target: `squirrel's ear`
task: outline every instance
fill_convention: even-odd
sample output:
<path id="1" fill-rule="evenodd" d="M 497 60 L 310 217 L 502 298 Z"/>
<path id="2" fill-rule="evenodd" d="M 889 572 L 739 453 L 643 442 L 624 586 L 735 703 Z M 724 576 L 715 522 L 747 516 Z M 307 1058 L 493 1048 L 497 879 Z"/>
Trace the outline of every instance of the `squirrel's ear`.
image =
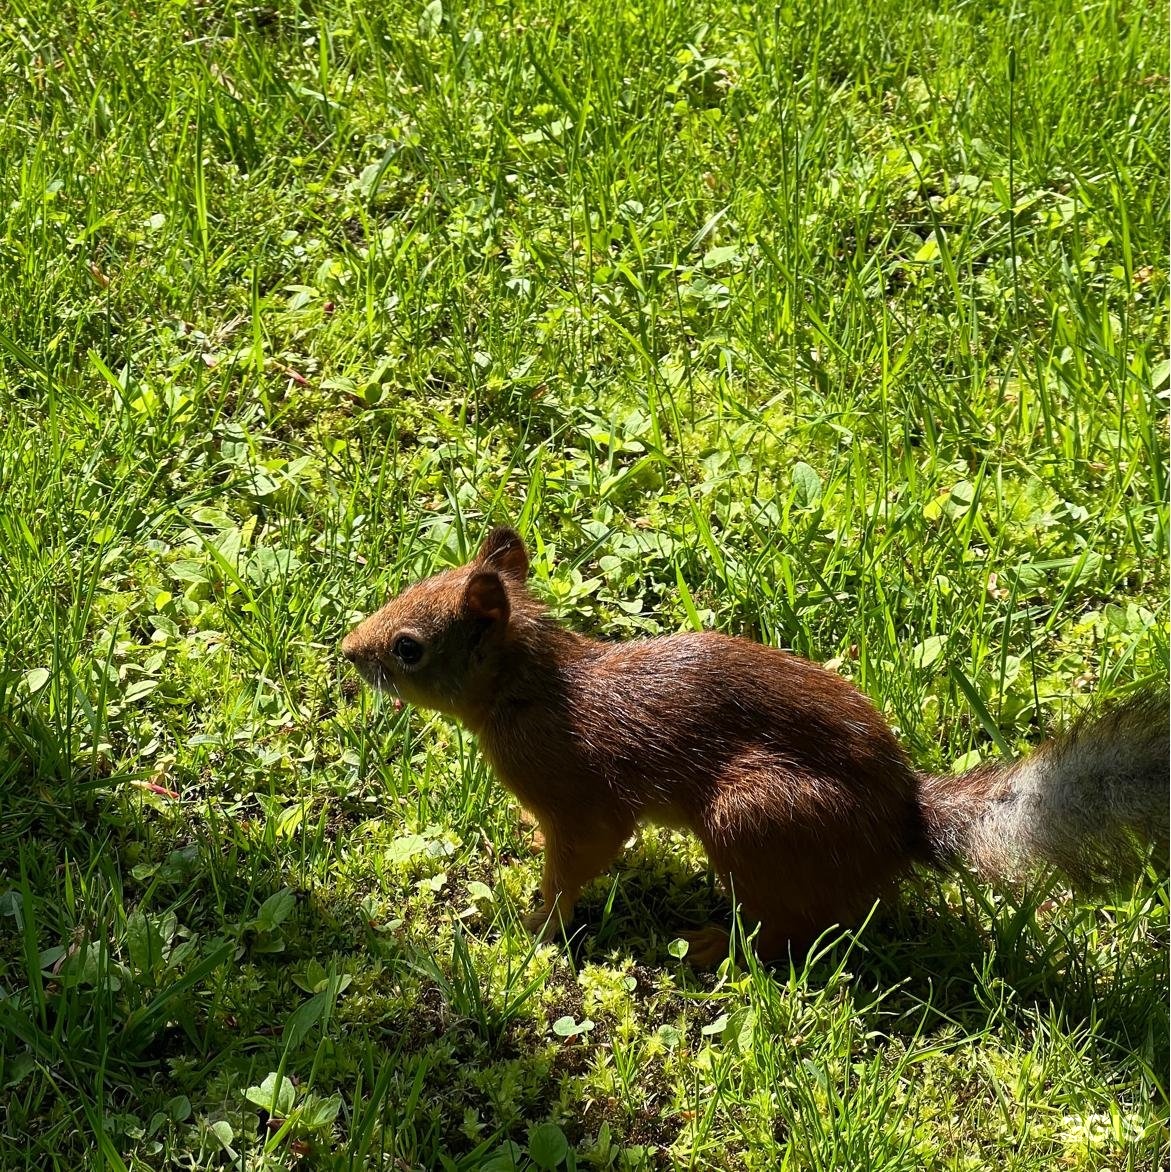
<path id="1" fill-rule="evenodd" d="M 473 574 L 465 588 L 464 597 L 464 609 L 474 617 L 496 622 L 506 622 L 510 613 L 510 605 L 505 585 L 499 574 L 491 570 Z"/>
<path id="2" fill-rule="evenodd" d="M 476 558 L 476 563 L 522 582 L 527 578 L 529 567 L 528 555 L 520 535 L 514 530 L 508 527 L 497 527 L 490 532 L 481 546 Z"/>

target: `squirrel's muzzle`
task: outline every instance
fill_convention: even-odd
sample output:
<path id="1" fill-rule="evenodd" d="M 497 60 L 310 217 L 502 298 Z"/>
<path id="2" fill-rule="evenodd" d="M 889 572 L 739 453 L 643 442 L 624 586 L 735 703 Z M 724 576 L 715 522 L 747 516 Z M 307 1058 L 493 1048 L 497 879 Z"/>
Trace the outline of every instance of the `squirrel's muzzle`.
<path id="1" fill-rule="evenodd" d="M 375 648 L 371 646 L 371 641 L 363 635 L 361 627 L 357 627 L 346 635 L 341 642 L 340 649 L 342 655 L 365 675 L 367 668 L 377 664 L 379 657 Z"/>
<path id="2" fill-rule="evenodd" d="M 389 687 L 388 675 L 382 665 L 377 648 L 360 625 L 346 635 L 339 646 L 343 657 L 355 666 L 360 676 L 369 684 L 379 689 Z"/>

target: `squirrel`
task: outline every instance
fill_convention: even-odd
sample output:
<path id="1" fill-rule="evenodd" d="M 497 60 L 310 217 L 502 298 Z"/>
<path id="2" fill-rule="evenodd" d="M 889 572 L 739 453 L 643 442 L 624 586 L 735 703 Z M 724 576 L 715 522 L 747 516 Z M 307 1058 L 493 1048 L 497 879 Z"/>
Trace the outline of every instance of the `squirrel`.
<path id="1" fill-rule="evenodd" d="M 1040 866 L 1056 866 L 1078 884 L 1132 874 L 1152 844 L 1167 853 L 1169 810 L 1168 697 L 1145 694 L 1073 729 L 1014 763 L 985 763 L 959 775 L 936 776 L 916 770 L 891 728 L 866 696 L 838 674 L 780 649 L 709 631 L 604 643 L 561 627 L 527 587 L 530 558 L 513 528 L 493 528 L 470 563 L 417 582 L 350 631 L 340 648 L 368 683 L 411 703 L 455 717 L 473 732 L 499 780 L 535 819 L 545 847 L 540 907 L 524 920 L 535 934 L 570 923 L 583 885 L 609 868 L 642 821 L 688 829 L 698 835 L 713 868 L 740 904 L 745 923 L 759 924 L 755 952 L 766 963 L 808 948 L 826 928 L 853 924 L 917 864 L 942 872 L 967 866 L 983 879 L 1006 879 Z M 689 961 L 700 968 L 728 956 L 728 933 L 713 926 L 686 934 Z"/>

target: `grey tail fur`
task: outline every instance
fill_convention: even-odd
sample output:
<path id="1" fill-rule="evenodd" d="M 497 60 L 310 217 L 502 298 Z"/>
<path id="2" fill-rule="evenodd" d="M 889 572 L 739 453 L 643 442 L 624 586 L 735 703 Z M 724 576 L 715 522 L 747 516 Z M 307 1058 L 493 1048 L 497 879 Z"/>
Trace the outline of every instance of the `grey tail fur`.
<path id="1" fill-rule="evenodd" d="M 1069 730 L 1013 764 L 984 764 L 959 776 L 922 776 L 919 796 L 932 857 L 941 865 L 966 865 L 986 879 L 1015 879 L 1050 865 L 1059 869 L 1078 887 L 1095 887 L 1134 875 L 1153 848 L 1160 866 L 1167 868 L 1171 782 L 1171 710 L 1167 694 L 1144 694 L 1078 722 Z"/>

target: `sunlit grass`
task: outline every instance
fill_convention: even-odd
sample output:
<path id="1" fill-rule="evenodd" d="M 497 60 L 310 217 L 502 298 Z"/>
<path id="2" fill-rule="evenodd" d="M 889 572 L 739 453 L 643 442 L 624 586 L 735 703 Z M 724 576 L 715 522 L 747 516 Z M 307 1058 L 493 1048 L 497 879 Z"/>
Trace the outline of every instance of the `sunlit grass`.
<path id="1" fill-rule="evenodd" d="M 528 832 L 459 728 L 355 693 L 335 651 L 346 628 L 403 582 L 465 556 L 492 521 L 517 523 L 531 543 L 537 588 L 567 623 L 616 638 L 702 625 L 754 636 L 830 664 L 869 691 L 927 769 L 1023 750 L 1082 708 L 1167 676 L 1167 19 L 1155 4 L 1046 5 L 562 6 L 124 4 L 14 2 L 0 16 L 0 688 L 0 1165 L 6 1168 L 324 1167 L 1151 1168 L 1167 1162 L 1167 887 L 1154 876 L 1100 906 L 1050 885 L 1012 894 L 925 879 L 803 968 L 693 976 L 671 954 L 676 931 L 723 909 L 694 842 L 653 831 L 592 889 L 570 945 L 536 949 L 520 926 L 539 872 Z"/>

